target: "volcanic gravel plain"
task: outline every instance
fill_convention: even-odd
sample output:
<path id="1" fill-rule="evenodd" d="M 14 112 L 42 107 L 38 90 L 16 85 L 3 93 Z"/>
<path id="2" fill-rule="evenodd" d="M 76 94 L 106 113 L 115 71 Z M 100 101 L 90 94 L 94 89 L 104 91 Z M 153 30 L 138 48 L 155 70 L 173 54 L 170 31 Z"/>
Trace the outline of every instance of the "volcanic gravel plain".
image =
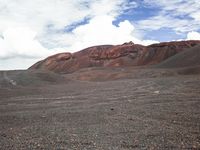
<path id="1" fill-rule="evenodd" d="M 0 72 L 0 150 L 30 150 L 34 149 L 57 150 L 119 150 L 136 149 L 140 150 L 153 149 L 175 150 L 179 149 L 192 150 L 200 150 L 200 76 L 198 72 L 193 74 L 185 74 L 184 69 L 180 70 L 152 68 L 146 69 L 135 69 L 131 68 L 103 69 L 87 69 L 76 72 L 72 74 L 57 74 L 39 71 L 4 71 Z"/>

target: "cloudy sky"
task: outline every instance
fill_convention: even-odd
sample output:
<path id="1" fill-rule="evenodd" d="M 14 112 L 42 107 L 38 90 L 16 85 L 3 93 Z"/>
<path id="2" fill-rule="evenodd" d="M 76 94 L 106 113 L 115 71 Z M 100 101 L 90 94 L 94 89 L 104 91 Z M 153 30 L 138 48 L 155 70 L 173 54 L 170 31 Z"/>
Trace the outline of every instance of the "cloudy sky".
<path id="1" fill-rule="evenodd" d="M 121 44 L 125 42 L 132 41 L 136 43 L 147 45 L 152 43 L 175 40 L 185 40 L 200 39 L 200 4 L 199 0 L 0 0 L 0 70 L 7 69 L 25 69 L 37 61 L 55 53 L 68 51 L 70 52 L 74 52 L 90 46 L 104 44 Z"/>

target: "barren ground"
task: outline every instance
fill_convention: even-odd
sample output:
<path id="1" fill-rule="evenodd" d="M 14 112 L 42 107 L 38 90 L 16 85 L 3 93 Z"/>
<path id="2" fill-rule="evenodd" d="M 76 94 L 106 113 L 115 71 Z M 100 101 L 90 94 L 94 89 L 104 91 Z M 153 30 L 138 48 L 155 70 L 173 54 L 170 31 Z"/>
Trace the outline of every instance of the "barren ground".
<path id="1" fill-rule="evenodd" d="M 200 75 L 178 75 L 176 76 L 170 76 L 149 78 L 123 79 L 119 80 L 102 82 L 76 81 L 70 81 L 66 83 L 37 86 L 14 86 L 0 87 L 0 149 L 4 150 L 25 149 L 23 150 L 34 149 L 45 149 L 88 150 L 115 150 L 138 149 L 200 149 Z M 12 80 L 6 76 L 6 79 Z"/>

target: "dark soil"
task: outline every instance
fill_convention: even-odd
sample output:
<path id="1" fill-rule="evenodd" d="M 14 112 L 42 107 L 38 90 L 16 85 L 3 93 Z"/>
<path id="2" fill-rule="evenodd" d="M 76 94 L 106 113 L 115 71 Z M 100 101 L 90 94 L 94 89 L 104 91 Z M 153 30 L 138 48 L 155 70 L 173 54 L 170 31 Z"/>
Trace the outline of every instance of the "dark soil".
<path id="1" fill-rule="evenodd" d="M 56 84 L 53 81 L 48 84 L 45 82 L 37 86 L 27 85 L 13 85 L 1 77 L 0 99 L 0 149 L 5 150 L 21 150 L 43 149 L 47 150 L 51 149 L 62 150 L 92 150 L 96 149 L 101 150 L 115 150 L 138 149 L 176 149 L 191 149 L 195 150 L 200 149 L 200 75 L 164 75 L 148 76 L 147 71 L 142 74 L 140 70 L 141 77 L 127 79 L 123 78 L 117 80 L 102 82 L 93 79 L 93 82 L 89 81 L 79 81 L 74 78 L 70 81 Z M 34 78 L 36 83 L 38 79 Z"/>

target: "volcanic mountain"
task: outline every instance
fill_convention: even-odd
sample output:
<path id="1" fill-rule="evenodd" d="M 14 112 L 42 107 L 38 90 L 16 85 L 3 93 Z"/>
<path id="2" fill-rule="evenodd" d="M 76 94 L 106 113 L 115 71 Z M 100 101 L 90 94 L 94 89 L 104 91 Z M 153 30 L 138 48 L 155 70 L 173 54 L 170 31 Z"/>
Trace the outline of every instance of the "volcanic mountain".
<path id="1" fill-rule="evenodd" d="M 171 57 L 185 50 L 196 46 L 200 44 L 200 41 L 191 41 L 167 42 L 164 43 L 154 44 L 147 46 L 136 44 L 132 42 L 125 43 L 121 45 L 106 45 L 96 46 L 90 47 L 74 53 L 60 53 L 49 57 L 43 60 L 38 62 L 28 69 L 38 69 L 47 70 L 59 73 L 69 73 L 74 72 L 83 68 L 98 67 L 115 67 L 138 66 L 146 66 L 158 64 Z M 184 57 L 178 57 L 181 59 Z M 193 52 L 188 52 L 191 53 Z"/>

